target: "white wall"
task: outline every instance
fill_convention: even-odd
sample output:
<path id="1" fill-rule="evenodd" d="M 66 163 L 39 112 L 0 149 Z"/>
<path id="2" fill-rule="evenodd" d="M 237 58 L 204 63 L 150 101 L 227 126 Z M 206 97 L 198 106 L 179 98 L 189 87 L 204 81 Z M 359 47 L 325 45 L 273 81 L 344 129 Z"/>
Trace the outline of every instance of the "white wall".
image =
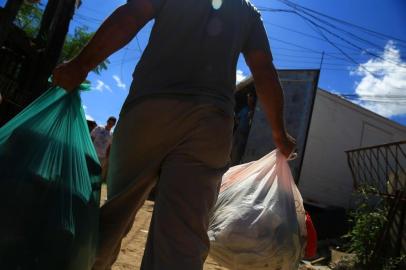
<path id="1" fill-rule="evenodd" d="M 319 89 L 317 92 L 313 112 L 299 184 L 299 188 L 305 200 L 312 201 L 327 205 L 340 206 L 345 208 L 349 207 L 353 190 L 353 182 L 346 155 L 344 151 L 362 147 L 383 144 L 391 142 L 406 140 L 406 127 L 400 125 L 327 92 Z"/>

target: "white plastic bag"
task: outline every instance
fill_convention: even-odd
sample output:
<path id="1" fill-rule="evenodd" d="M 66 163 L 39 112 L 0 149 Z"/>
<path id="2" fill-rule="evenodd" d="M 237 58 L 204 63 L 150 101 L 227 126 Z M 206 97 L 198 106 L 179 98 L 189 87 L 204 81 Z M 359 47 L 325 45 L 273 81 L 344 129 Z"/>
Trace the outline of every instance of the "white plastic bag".
<path id="1" fill-rule="evenodd" d="M 305 213 L 301 196 L 295 184 L 289 167 L 286 158 L 276 150 L 261 159 L 253 162 L 233 167 L 224 175 L 218 200 L 213 212 L 208 233 L 211 243 L 210 255 L 222 265 L 233 270 L 257 270 L 261 269 L 284 270 L 297 269 L 304 252 L 306 241 L 306 234 Z"/>

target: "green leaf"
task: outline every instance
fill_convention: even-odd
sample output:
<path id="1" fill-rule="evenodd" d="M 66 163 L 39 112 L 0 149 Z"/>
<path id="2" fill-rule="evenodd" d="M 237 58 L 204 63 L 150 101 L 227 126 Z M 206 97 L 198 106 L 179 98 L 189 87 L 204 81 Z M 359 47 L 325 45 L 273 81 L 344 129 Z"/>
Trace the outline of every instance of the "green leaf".
<path id="1" fill-rule="evenodd" d="M 40 26 L 43 13 L 44 12 L 42 4 L 30 4 L 24 3 L 19 11 L 14 22 L 18 27 L 25 31 L 28 36 L 33 39 L 37 36 Z M 68 34 L 67 36 L 60 56 L 59 63 L 69 60 L 75 57 L 89 41 L 90 41 L 94 34 L 95 33 L 90 31 L 86 26 L 75 27 L 73 34 Z M 104 70 L 107 70 L 108 66 L 110 63 L 107 59 L 101 63 L 93 71 L 94 73 L 99 74 Z"/>

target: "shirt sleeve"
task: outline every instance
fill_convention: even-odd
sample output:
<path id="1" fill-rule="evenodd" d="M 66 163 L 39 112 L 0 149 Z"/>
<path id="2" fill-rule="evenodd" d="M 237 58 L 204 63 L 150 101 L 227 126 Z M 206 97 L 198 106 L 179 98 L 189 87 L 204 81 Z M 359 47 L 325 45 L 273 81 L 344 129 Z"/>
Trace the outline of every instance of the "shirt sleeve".
<path id="1" fill-rule="evenodd" d="M 255 11 L 255 15 L 253 15 L 252 20 L 253 18 L 248 36 L 244 43 L 242 52 L 247 53 L 252 51 L 259 50 L 271 54 L 271 51 L 268 38 L 260 13 L 257 11 Z"/>
<path id="2" fill-rule="evenodd" d="M 166 0 L 150 0 L 152 4 L 153 5 L 156 12 L 157 14 L 160 11 L 165 1 Z"/>

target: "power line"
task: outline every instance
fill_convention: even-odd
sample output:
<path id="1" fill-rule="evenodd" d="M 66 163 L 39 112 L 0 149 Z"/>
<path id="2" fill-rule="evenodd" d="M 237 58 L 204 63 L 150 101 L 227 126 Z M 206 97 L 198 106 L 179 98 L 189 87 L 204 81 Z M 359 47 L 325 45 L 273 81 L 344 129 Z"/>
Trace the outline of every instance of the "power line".
<path id="1" fill-rule="evenodd" d="M 299 6 L 292 2 L 288 0 L 279 0 L 279 1 L 284 3 L 295 10 L 303 13 L 324 24 L 329 26 L 334 29 L 344 33 L 352 37 L 353 38 L 358 40 L 378 49 L 381 49 L 381 46 L 374 43 L 350 32 L 341 28 L 325 20 L 321 19 L 313 14 L 312 14 L 301 8 Z"/>
<path id="2" fill-rule="evenodd" d="M 345 42 L 351 46 L 361 51 L 363 51 L 377 58 L 381 58 L 383 60 L 387 60 L 382 57 L 381 56 L 371 52 L 367 49 L 365 49 L 351 42 L 339 35 L 334 33 L 326 28 L 316 23 L 312 20 L 303 15 L 304 14 L 334 29 L 344 33 L 351 36 L 353 38 L 381 50 L 383 49 L 382 46 L 376 44 L 370 41 L 364 39 L 352 33 L 342 29 L 336 26 L 325 20 L 321 19 L 316 16 L 311 14 L 308 12 L 298 9 L 295 4 L 287 0 L 277 0 L 285 3 L 296 11 L 299 16 L 307 20 L 317 27 L 322 29 L 328 33 Z M 339 46 L 343 47 L 342 45 L 338 44 L 335 45 Z M 300 12 L 304 13 L 302 14 L 298 13 Z"/>
<path id="3" fill-rule="evenodd" d="M 339 36 L 329 31 L 325 28 L 323 27 L 311 20 L 307 21 L 312 24 L 317 28 L 315 30 L 333 46 L 338 50 L 347 58 L 355 64 L 361 66 L 359 67 L 363 69 L 370 74 L 375 77 L 379 77 L 364 66 L 359 63 L 347 53 L 342 49 L 341 49 L 339 45 L 331 41 L 321 30 L 322 29 L 326 30 L 329 33 L 339 38 L 341 38 Z M 380 56 L 380 55 L 369 53 L 371 52 L 365 51 L 368 53 L 380 59 L 385 62 L 391 63 L 400 67 L 406 67 L 406 65 L 401 64 L 397 62 L 390 60 Z"/>
<path id="4" fill-rule="evenodd" d="M 102 23 L 104 20 L 99 18 L 95 18 L 87 15 L 82 14 L 78 12 L 76 13 L 75 14 L 75 15 L 82 18 L 86 20 L 93 21 L 98 23 Z"/>
<path id="5" fill-rule="evenodd" d="M 141 54 L 143 51 L 141 48 L 140 43 L 137 35 L 136 37 L 135 37 L 138 49 L 138 50 Z"/>
<path id="6" fill-rule="evenodd" d="M 284 56 L 282 57 L 295 58 L 316 59 L 314 60 L 319 59 L 321 58 L 319 57 L 313 56 L 309 56 L 295 55 L 279 53 L 273 53 L 274 58 Z"/>
<path id="7" fill-rule="evenodd" d="M 320 54 L 323 52 L 321 51 L 309 51 L 306 49 L 301 49 L 301 50 L 289 48 L 283 47 L 273 46 L 273 44 L 271 44 L 272 51 L 273 50 L 285 50 L 287 51 L 298 52 L 310 54 Z M 324 52 L 332 55 L 337 54 L 337 55 L 341 55 L 341 53 L 337 52 L 330 51 L 326 51 Z M 358 53 L 357 55 L 359 55 Z"/>
<path id="8" fill-rule="evenodd" d="M 306 50 L 316 53 L 320 54 L 320 55 L 324 52 L 320 51 L 318 51 L 313 49 L 302 46 L 296 43 L 291 42 L 283 40 L 273 37 L 269 38 L 268 38 L 270 42 L 276 41 L 279 42 L 292 46 Z M 339 57 L 331 54 L 329 53 L 324 53 L 332 58 L 333 58 L 341 60 L 348 61 L 346 58 Z"/>
<path id="9" fill-rule="evenodd" d="M 319 33 L 322 37 L 338 50 L 348 59 L 356 65 L 360 66 L 362 68 L 369 73 L 375 77 L 377 76 L 371 72 L 359 63 L 349 55 L 337 45 L 329 40 L 320 29 L 317 29 Z M 312 23 L 311 21 L 308 22 Z"/>
<path id="10" fill-rule="evenodd" d="M 363 65 L 362 65 L 348 54 L 339 46 L 333 42 L 324 34 L 322 30 L 323 30 L 332 35 L 361 50 L 376 57 L 381 59 L 386 62 L 391 62 L 396 65 L 403 67 L 404 66 L 398 63 L 399 62 L 394 62 L 388 59 L 386 59 L 378 55 L 372 53 L 363 49 L 344 38 L 337 34 L 336 34 L 317 23 L 311 19 L 302 14 L 298 10 L 275 10 L 277 11 L 281 11 L 296 14 L 307 22 L 314 26 L 314 30 L 317 32 L 328 42 L 340 52 L 351 62 L 358 66 L 374 77 L 379 78 L 380 77 L 369 70 Z M 277 0 L 282 2 L 287 3 L 288 6 L 293 7 L 287 1 L 283 0 Z M 276 9 L 270 9 L 272 12 Z"/>
<path id="11" fill-rule="evenodd" d="M 325 40 L 319 37 L 306 33 L 289 28 L 284 26 L 268 22 L 264 20 L 265 25 L 266 24 L 275 26 L 279 28 L 284 29 L 288 31 L 296 33 L 310 38 L 318 40 L 325 42 L 326 42 Z M 348 49 L 358 52 L 358 50 L 357 50 L 352 47 L 351 47 L 341 44 L 342 47 L 346 47 Z"/>
<path id="12" fill-rule="evenodd" d="M 296 56 L 292 57 L 289 55 L 274 54 L 273 57 L 274 60 L 281 61 L 293 62 L 300 63 L 316 63 L 318 66 L 320 63 L 320 59 L 321 61 L 322 57 L 316 58 L 304 58 L 304 60 L 299 56 L 300 57 Z M 351 64 L 341 63 L 331 62 L 331 60 L 323 60 L 324 64 L 330 65 L 341 66 L 348 66 L 353 65 L 355 64 Z"/>
<path id="13" fill-rule="evenodd" d="M 98 14 L 103 12 L 101 10 L 97 10 L 89 7 L 81 6 L 78 8 L 81 9 L 89 10 L 89 11 L 97 13 Z"/>
<path id="14" fill-rule="evenodd" d="M 261 8 L 262 11 L 270 11 L 272 12 L 277 11 L 286 12 L 290 13 L 295 14 L 303 19 L 307 22 L 311 23 L 315 27 L 316 27 L 315 31 L 317 31 L 323 38 L 327 42 L 338 50 L 347 58 L 353 63 L 353 59 L 349 55 L 349 54 L 339 47 L 339 44 L 334 43 L 327 38 L 320 30 L 321 29 L 333 36 L 341 40 L 362 52 L 364 52 L 382 60 L 391 62 L 399 66 L 399 63 L 391 61 L 380 56 L 380 55 L 373 53 L 368 50 L 361 47 L 346 39 L 341 36 L 322 26 L 311 19 L 300 13 L 300 11 L 296 9 L 296 10 L 275 9 L 269 8 Z M 326 23 L 332 27 L 338 29 L 338 28 L 325 21 L 321 20 L 314 16 L 305 12 L 305 14 L 314 18 L 319 21 Z M 375 44 L 379 49 L 383 48 Z M 277 0 L 282 2 L 285 0 Z"/>
<path id="15" fill-rule="evenodd" d="M 316 66 L 306 66 L 288 65 L 276 65 L 277 70 L 278 69 L 282 69 L 295 70 L 295 69 L 302 70 L 307 70 L 309 69 L 316 70 L 314 69 L 319 70 L 319 66 L 315 67 Z M 337 71 L 349 73 L 347 69 L 339 68 L 324 68 L 323 66 L 322 70 Z"/>
<path id="16" fill-rule="evenodd" d="M 313 49 L 302 46 L 298 44 L 292 42 L 286 41 L 285 41 L 274 37 L 268 40 L 272 41 L 276 41 L 279 42 L 295 47 L 303 49 L 314 53 L 321 54 L 322 52 L 323 51 L 318 51 Z"/>
<path id="17" fill-rule="evenodd" d="M 310 22 L 314 25 L 316 26 L 317 24 L 311 20 L 301 14 L 297 11 L 293 10 L 277 9 L 267 8 L 262 8 L 259 10 L 266 11 L 276 11 L 292 13 L 298 15 L 298 16 L 303 18 L 306 21 Z M 324 34 L 319 31 L 318 31 L 323 37 L 325 40 L 326 41 L 332 45 L 342 53 L 346 58 L 350 60 L 350 62 L 354 62 L 355 61 L 351 57 L 335 44 L 331 42 L 328 38 L 326 38 Z M 311 51 L 316 52 L 315 50 L 308 48 L 306 48 L 300 45 L 294 44 L 290 42 L 283 41 L 279 39 L 275 38 L 271 39 L 274 40 L 276 40 L 280 42 Z M 341 59 L 338 57 L 332 56 L 339 59 Z M 355 46 L 356 47 L 360 49 L 359 47 Z M 363 51 L 363 49 L 360 50 Z M 358 63 L 357 63 L 358 65 L 360 64 Z"/>
<path id="18" fill-rule="evenodd" d="M 319 61 L 321 58 L 322 57 L 303 55 L 297 55 L 287 54 L 276 52 L 273 53 L 274 58 L 285 58 L 302 59 L 311 59 Z M 340 61 L 348 63 L 347 59 L 339 59 L 331 58 L 329 55 L 328 57 L 324 57 L 329 61 Z M 342 64 L 344 64 L 343 62 Z"/>
<path id="19" fill-rule="evenodd" d="M 274 60 L 278 62 L 289 63 L 293 63 L 302 64 L 300 63 L 307 64 L 312 64 L 318 67 L 320 66 L 320 60 L 322 59 L 318 59 L 318 61 L 314 60 L 316 61 L 311 62 L 311 61 L 293 60 L 287 59 L 289 60 L 283 59 L 281 59 L 277 57 L 275 57 Z M 323 66 L 327 65 L 328 66 L 345 67 L 349 68 L 350 66 L 348 65 L 332 63 L 329 63 L 323 62 Z"/>
<path id="20" fill-rule="evenodd" d="M 74 19 L 72 20 L 81 26 L 88 28 L 89 28 L 89 24 L 93 22 L 84 21 L 83 19 L 76 18 L 72 18 Z M 92 25 L 97 27 L 98 25 L 99 24 L 95 25 L 94 24 Z"/>
<path id="21" fill-rule="evenodd" d="M 297 7 L 299 7 L 313 13 L 318 14 L 318 15 L 329 19 L 340 23 L 363 31 L 364 32 L 368 33 L 377 37 L 383 38 L 387 38 L 399 41 L 405 43 L 406 43 L 406 40 L 405 40 L 392 36 L 373 30 L 367 28 L 344 20 L 342 19 L 336 18 L 334 17 L 320 12 L 300 5 L 288 0 L 276 0 L 283 3 L 284 3 L 288 2 Z"/>

